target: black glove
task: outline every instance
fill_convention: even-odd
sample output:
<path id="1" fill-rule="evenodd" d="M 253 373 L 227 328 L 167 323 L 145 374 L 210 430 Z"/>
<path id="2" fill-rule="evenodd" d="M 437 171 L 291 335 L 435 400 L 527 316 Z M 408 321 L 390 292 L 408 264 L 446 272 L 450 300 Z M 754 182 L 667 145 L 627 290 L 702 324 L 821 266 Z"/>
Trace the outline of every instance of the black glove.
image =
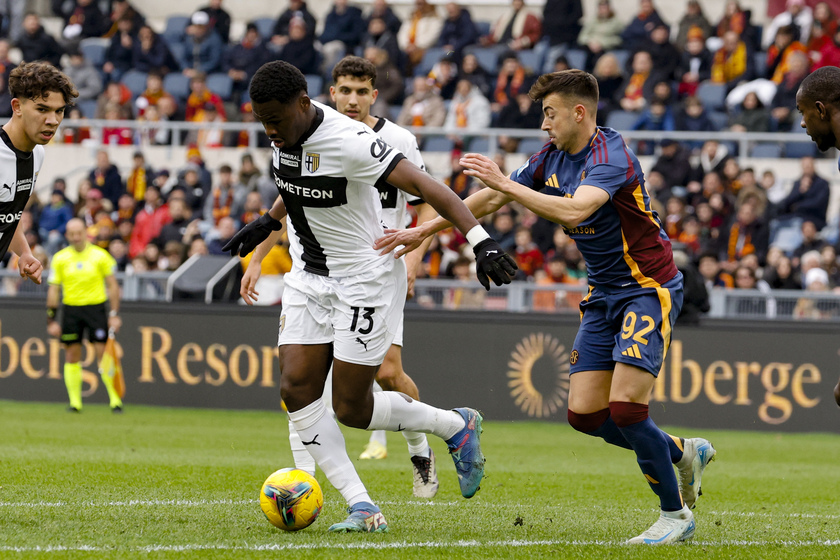
<path id="1" fill-rule="evenodd" d="M 476 258 L 476 272 L 478 279 L 488 292 L 490 289 L 490 278 L 498 286 L 505 284 L 509 284 L 512 280 L 518 268 L 515 262 L 501 247 L 494 239 L 489 238 L 480 242 L 473 248 Z"/>
<path id="2" fill-rule="evenodd" d="M 251 252 L 274 231 L 279 231 L 282 227 L 282 223 L 272 217 L 267 212 L 258 218 L 246 225 L 235 234 L 221 249 L 226 252 L 230 251 L 232 256 L 246 257 Z"/>

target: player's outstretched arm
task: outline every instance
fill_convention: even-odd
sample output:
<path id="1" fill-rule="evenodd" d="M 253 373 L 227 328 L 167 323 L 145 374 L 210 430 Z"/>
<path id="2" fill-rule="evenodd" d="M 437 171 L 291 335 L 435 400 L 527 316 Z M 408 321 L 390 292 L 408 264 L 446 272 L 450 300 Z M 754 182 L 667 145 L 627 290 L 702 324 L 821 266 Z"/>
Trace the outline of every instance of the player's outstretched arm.
<path id="1" fill-rule="evenodd" d="M 286 210 L 281 197 L 279 196 L 270 210 L 255 220 L 246 225 L 237 232 L 221 249 L 226 252 L 230 251 L 231 255 L 243 257 L 250 253 L 274 231 L 278 231 L 282 229 L 281 219 L 286 216 Z"/>
<path id="2" fill-rule="evenodd" d="M 494 161 L 480 154 L 468 153 L 461 158 L 460 163 L 466 168 L 464 173 L 479 179 L 492 189 L 504 194 L 521 204 L 538 215 L 568 228 L 573 228 L 584 221 L 609 200 L 609 194 L 601 188 L 582 184 L 577 188 L 573 197 L 565 198 L 540 193 L 505 176 Z"/>
<path id="3" fill-rule="evenodd" d="M 405 246 L 394 254 L 397 258 L 405 254 L 411 254 L 426 239 L 430 239 L 432 235 L 447 228 L 452 227 L 452 223 L 442 217 L 438 217 L 423 223 L 418 223 L 417 227 L 405 230 L 386 230 L 386 235 L 376 241 L 374 247 L 381 250 L 381 254 L 385 254 L 394 250 L 401 245 Z M 463 201 L 474 217 L 479 218 L 492 213 L 512 200 L 502 193 L 489 189 L 483 189 L 471 195 Z"/>
<path id="4" fill-rule="evenodd" d="M 514 260 L 502 250 L 498 243 L 489 236 L 460 198 L 446 186 L 412 163 L 403 158 L 385 179 L 392 185 L 420 197 L 436 209 L 441 216 L 454 224 L 466 237 L 473 249 L 476 257 L 478 279 L 488 291 L 490 279 L 497 285 L 511 283 L 517 268 Z"/>
<path id="5" fill-rule="evenodd" d="M 259 294 L 256 290 L 256 284 L 261 275 L 261 266 L 264 259 L 268 254 L 273 246 L 279 242 L 282 236 L 282 230 L 271 231 L 269 236 L 256 247 L 251 258 L 241 281 L 241 285 L 240 294 L 247 305 L 252 305 L 258 301 Z"/>
<path id="6" fill-rule="evenodd" d="M 43 268 L 42 263 L 34 257 L 29 246 L 22 228 L 17 227 L 9 247 L 19 258 L 18 263 L 19 272 L 21 277 L 28 278 L 37 284 L 41 284 Z"/>

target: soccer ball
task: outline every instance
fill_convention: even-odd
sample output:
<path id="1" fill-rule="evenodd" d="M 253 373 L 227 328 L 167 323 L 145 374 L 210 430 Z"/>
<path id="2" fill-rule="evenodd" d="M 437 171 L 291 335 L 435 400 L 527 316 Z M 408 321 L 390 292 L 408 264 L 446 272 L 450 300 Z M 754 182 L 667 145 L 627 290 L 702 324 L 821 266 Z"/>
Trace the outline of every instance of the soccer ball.
<path id="1" fill-rule="evenodd" d="M 292 468 L 284 468 L 275 472 L 268 477 L 262 486 L 260 494 L 260 505 L 263 512 L 270 523 L 279 528 L 288 531 L 296 531 L 309 526 L 316 520 L 323 506 L 323 493 L 316 479 L 305 471 Z"/>

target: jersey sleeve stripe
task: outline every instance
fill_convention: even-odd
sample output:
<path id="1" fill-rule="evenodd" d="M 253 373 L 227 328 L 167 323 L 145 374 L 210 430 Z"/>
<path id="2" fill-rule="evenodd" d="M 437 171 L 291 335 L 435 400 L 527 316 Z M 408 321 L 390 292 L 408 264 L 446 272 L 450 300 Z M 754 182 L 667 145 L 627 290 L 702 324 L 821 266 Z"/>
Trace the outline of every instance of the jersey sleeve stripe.
<path id="1" fill-rule="evenodd" d="M 378 189 L 387 185 L 387 179 L 393 171 L 399 162 L 407 158 L 401 153 L 397 153 L 391 161 L 388 166 L 377 181 L 375 186 Z"/>

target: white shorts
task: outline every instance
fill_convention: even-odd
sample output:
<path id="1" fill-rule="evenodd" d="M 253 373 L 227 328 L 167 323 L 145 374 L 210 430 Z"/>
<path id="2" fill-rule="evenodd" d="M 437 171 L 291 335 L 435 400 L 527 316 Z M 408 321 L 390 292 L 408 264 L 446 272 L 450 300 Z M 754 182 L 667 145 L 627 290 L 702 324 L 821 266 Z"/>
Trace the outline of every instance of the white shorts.
<path id="1" fill-rule="evenodd" d="M 307 345 L 333 343 L 334 358 L 350 363 L 376 366 L 381 364 L 398 331 L 402 330 L 403 311 L 407 288 L 405 266 L 400 258 L 392 266 L 381 266 L 363 274 L 351 277 L 332 278 L 299 271 L 286 274 L 279 329 L 278 345 L 303 344 Z"/>

